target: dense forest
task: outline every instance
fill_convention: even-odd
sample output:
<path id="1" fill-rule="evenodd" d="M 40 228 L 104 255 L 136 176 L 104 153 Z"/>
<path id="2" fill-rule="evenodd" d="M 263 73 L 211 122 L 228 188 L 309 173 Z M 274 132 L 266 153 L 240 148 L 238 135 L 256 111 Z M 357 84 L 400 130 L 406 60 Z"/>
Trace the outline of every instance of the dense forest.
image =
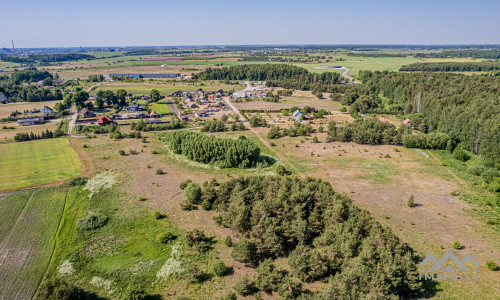
<path id="1" fill-rule="evenodd" d="M 424 131 L 429 132 L 437 131 L 450 134 L 459 142 L 461 147 L 478 155 L 500 160 L 500 77 L 470 76 L 460 74 L 440 73 L 405 73 L 360 71 L 359 77 L 373 95 L 381 94 L 387 98 L 388 111 L 404 114 L 421 113 L 425 122 Z"/>
<path id="2" fill-rule="evenodd" d="M 224 138 L 220 138 L 204 135 L 200 133 L 189 131 L 176 131 L 178 132 L 167 133 L 160 138 L 167 143 L 174 153 L 183 155 L 192 160 L 203 163 L 210 164 L 223 168 L 247 168 L 253 166 L 259 158 L 260 154 L 260 148 L 245 137 L 241 135 L 238 139 Z"/>
<path id="3" fill-rule="evenodd" d="M 415 63 L 408 65 L 402 66 L 399 71 L 417 71 L 440 72 L 451 72 L 480 71 L 487 71 L 500 70 L 500 61 L 488 61 L 484 62 L 448 62 L 426 63 Z"/>
<path id="4" fill-rule="evenodd" d="M 437 58 L 466 58 L 470 57 L 472 58 L 495 59 L 500 59 L 500 49 L 478 50 L 469 49 L 467 50 L 447 50 L 437 53 L 438 52 L 422 53 L 417 53 L 415 57 L 423 57 L 428 58 L 426 57 Z"/>
<path id="5" fill-rule="evenodd" d="M 57 54 L 41 54 L 19 55 L 20 56 L 14 55 L 0 55 L 0 60 L 8 62 L 18 63 L 25 64 L 33 64 L 37 63 L 44 64 L 67 61 L 84 60 L 88 60 L 95 59 L 95 56 L 86 54 L 76 53 L 61 53 Z"/>
<path id="6" fill-rule="evenodd" d="M 264 65 L 256 64 L 254 65 L 245 65 L 217 68 L 208 68 L 203 72 L 193 75 L 193 79 L 212 80 L 245 80 L 266 81 L 267 86 L 271 87 L 278 86 L 288 89 L 313 90 L 318 91 L 328 91 L 344 81 L 340 74 L 332 72 L 316 73 L 310 73 L 304 68 L 291 65 L 281 64 L 268 64 Z"/>
<path id="7" fill-rule="evenodd" d="M 244 177 L 221 183 L 217 190 L 212 184 L 205 185 L 201 196 L 206 203 L 203 208 L 217 210 L 220 214 L 213 219 L 220 225 L 234 230 L 240 234 L 239 242 L 234 245 L 232 256 L 238 261 L 258 265 L 252 284 L 256 289 L 267 292 L 275 291 L 287 300 L 303 296 L 309 299 L 397 299 L 415 296 L 421 289 L 416 266 L 416 259 L 411 248 L 394 235 L 391 230 L 377 222 L 368 211 L 357 208 L 346 196 L 335 192 L 329 183 L 320 179 L 307 178 L 267 176 Z M 303 282 L 312 282 L 329 279 L 327 287 L 316 293 L 303 294 L 302 283 L 292 277 L 298 278 Z M 269 258 L 289 257 L 290 273 L 278 269 Z"/>

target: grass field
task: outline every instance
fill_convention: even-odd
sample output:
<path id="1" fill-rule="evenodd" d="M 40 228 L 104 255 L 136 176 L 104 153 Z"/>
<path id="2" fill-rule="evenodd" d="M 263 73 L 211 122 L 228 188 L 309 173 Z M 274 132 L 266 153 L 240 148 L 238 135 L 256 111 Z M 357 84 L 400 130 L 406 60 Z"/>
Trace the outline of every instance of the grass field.
<path id="1" fill-rule="evenodd" d="M 31 102 L 25 102 L 5 104 L 0 104 L 0 118 L 4 118 L 9 116 L 12 112 L 16 111 L 16 110 L 22 113 L 25 109 L 31 111 L 35 109 L 40 109 L 44 106 L 48 106 L 48 107 L 52 108 L 56 105 L 54 104 L 61 102 L 61 100 L 55 100 L 51 101 Z M 17 117 L 25 117 L 25 115 L 20 115 Z"/>
<path id="2" fill-rule="evenodd" d="M 154 103 L 152 106 L 152 111 L 153 109 L 156 113 L 164 115 L 170 113 L 170 111 L 166 103 L 164 102 L 157 102 L 159 103 Z"/>
<path id="3" fill-rule="evenodd" d="M 53 138 L 55 139 L 35 140 L 35 141 L 0 144 L 0 176 L 0 190 L 16 189 L 40 185 L 71 178 L 79 174 L 82 169 L 78 156 L 70 146 L 68 140 L 64 138 Z"/>
<path id="4" fill-rule="evenodd" d="M 1 273 L 0 280 L 0 299 L 31 299 L 44 275 L 52 255 L 54 244 L 54 237 L 57 231 L 61 214 L 64 208 L 66 196 L 66 190 L 62 188 L 45 188 L 30 191 L 15 193 L 0 198 L 0 254 L 0 269 Z"/>
<path id="5" fill-rule="evenodd" d="M 149 95 L 152 89 L 157 89 L 162 96 L 170 96 L 173 92 L 181 90 L 182 91 L 194 91 L 200 88 L 207 90 L 215 90 L 222 89 L 226 91 L 234 89 L 236 90 L 244 88 L 239 85 L 228 85 L 218 82 L 212 81 L 201 84 L 190 84 L 176 83 L 166 84 L 162 82 L 129 83 L 115 83 L 115 82 L 102 85 L 92 91 L 91 92 L 92 96 L 96 94 L 98 90 L 110 90 L 115 92 L 119 89 L 125 89 L 129 93 L 136 95 Z"/>

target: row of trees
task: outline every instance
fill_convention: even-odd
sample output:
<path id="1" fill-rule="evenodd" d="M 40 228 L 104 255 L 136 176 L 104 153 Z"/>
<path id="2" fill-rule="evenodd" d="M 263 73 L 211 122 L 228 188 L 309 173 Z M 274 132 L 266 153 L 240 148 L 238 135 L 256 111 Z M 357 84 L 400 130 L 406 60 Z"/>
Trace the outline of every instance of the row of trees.
<path id="1" fill-rule="evenodd" d="M 39 134 L 34 134 L 33 132 L 27 133 L 17 133 L 14 137 L 14 141 L 18 142 L 34 140 L 39 139 L 45 139 L 59 137 L 64 135 L 65 134 L 61 128 L 58 128 L 53 132 L 47 129 Z"/>
<path id="2" fill-rule="evenodd" d="M 334 191 L 329 183 L 320 179 L 271 176 L 257 176 L 245 178 L 241 177 L 220 184 L 217 189 L 209 184 L 200 195 L 210 195 L 212 209 L 217 210 L 220 214 L 214 218 L 219 225 L 232 229 L 240 234 L 239 242 L 234 245 L 232 255 L 235 260 L 247 263 L 259 264 L 253 283 L 257 289 L 268 292 L 275 291 L 285 292 L 280 288 L 284 283 L 290 284 L 285 289 L 289 292 L 296 291 L 292 298 L 298 297 L 301 292 L 301 282 L 290 282 L 290 278 L 276 268 L 268 258 L 288 256 L 292 275 L 305 283 L 330 278 L 328 288 L 312 296 L 328 299 L 349 298 L 360 299 L 368 297 L 396 299 L 413 296 L 422 289 L 418 277 L 415 257 L 411 248 L 402 242 L 386 227 L 377 222 L 368 211 L 355 207 L 349 198 Z M 205 193 L 205 189 L 211 190 Z"/>
<path id="3" fill-rule="evenodd" d="M 179 122 L 174 118 L 172 118 L 169 123 L 157 124 L 147 124 L 142 118 L 140 121 L 136 122 L 132 122 L 130 126 L 131 130 L 144 131 L 142 132 L 156 131 L 160 131 L 176 129 L 180 129 L 185 127 L 185 122 Z"/>
<path id="4" fill-rule="evenodd" d="M 84 60 L 88 60 L 95 59 L 95 56 L 86 54 L 76 53 L 55 53 L 53 54 L 33 54 L 20 56 L 16 55 L 0 55 L 0 60 L 8 62 L 18 63 L 25 64 L 33 64 L 37 63 L 41 64 L 45 64 L 57 62 L 67 61 Z"/>
<path id="5" fill-rule="evenodd" d="M 444 73 L 405 73 L 360 71 L 359 76 L 372 95 L 382 94 L 391 103 L 389 111 L 404 114 L 420 113 L 424 119 L 427 132 L 436 131 L 451 134 L 456 138 L 463 148 L 476 154 L 500 160 L 500 107 L 498 103 L 498 94 L 500 90 L 500 77 L 469 76 L 460 74 Z"/>
<path id="6" fill-rule="evenodd" d="M 425 63 L 415 63 L 408 65 L 402 66 L 399 71 L 416 71 L 439 72 L 457 72 L 476 71 L 478 72 L 483 71 L 487 71 L 500 70 L 500 62 L 496 61 L 489 61 L 485 62 L 447 62 Z"/>
<path id="7" fill-rule="evenodd" d="M 469 58 L 469 57 L 473 58 L 494 59 L 500 59 L 500 49 L 496 49 L 478 50 L 471 49 L 467 50 L 446 50 L 438 53 L 434 52 L 430 53 L 418 53 L 414 56 L 419 57 L 423 57 L 428 58 L 426 57 L 439 58 Z"/>
<path id="8" fill-rule="evenodd" d="M 167 143 L 174 153 L 183 155 L 192 160 L 203 163 L 210 164 L 223 168 L 248 168 L 255 164 L 259 158 L 260 154 L 260 148 L 255 144 L 242 135 L 238 139 L 220 138 L 204 135 L 200 133 L 189 131 L 178 131 L 177 132 L 167 133 L 160 138 Z"/>

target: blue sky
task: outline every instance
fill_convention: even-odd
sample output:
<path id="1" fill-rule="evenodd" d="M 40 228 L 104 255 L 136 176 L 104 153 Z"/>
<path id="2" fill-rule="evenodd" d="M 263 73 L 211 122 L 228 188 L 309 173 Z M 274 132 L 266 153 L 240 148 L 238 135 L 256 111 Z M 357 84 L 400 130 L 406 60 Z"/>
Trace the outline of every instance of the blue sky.
<path id="1" fill-rule="evenodd" d="M 298 1 L 294 0 L 242 1 L 213 0 L 209 1 L 181 0 L 174 1 L 166 0 L 122 1 L 110 0 L 65 1 L 59 0 L 38 1 L 32 0 L 0 0 L 0 47 L 11 47 L 11 39 L 17 47 L 114 46 L 185 45 L 256 44 L 484 44 L 500 44 L 500 0 L 465 1 L 461 0 L 412 0 L 382 0 L 332 1 L 320 0 Z"/>

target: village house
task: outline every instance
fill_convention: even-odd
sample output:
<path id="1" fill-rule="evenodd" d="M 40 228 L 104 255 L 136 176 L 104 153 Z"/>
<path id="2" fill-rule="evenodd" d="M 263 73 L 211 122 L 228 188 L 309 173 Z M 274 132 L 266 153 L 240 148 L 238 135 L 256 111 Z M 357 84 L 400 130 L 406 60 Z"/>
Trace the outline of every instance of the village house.
<path id="1" fill-rule="evenodd" d="M 97 124 L 101 126 L 103 126 L 111 124 L 112 122 L 111 118 L 110 118 L 106 115 L 101 115 L 97 117 Z"/>
<path id="2" fill-rule="evenodd" d="M 172 94 L 172 97 L 180 97 L 184 95 L 184 92 L 183 92 L 179 90 L 180 91 L 177 91 Z"/>
<path id="3" fill-rule="evenodd" d="M 131 112 L 142 111 L 144 110 L 144 106 L 136 104 L 132 104 L 126 107 L 127 112 Z"/>
<path id="4" fill-rule="evenodd" d="M 182 121 L 189 121 L 189 120 L 188 116 L 182 113 L 183 112 L 178 112 L 179 119 Z"/>
<path id="5" fill-rule="evenodd" d="M 158 114 L 153 110 L 149 115 L 150 118 L 158 118 L 161 116 Z"/>
<path id="6" fill-rule="evenodd" d="M 411 125 L 411 123 L 410 118 L 409 120 L 408 118 L 404 120 L 403 123 L 405 125 Z"/>
<path id="7" fill-rule="evenodd" d="M 54 112 L 53 109 L 50 108 L 46 106 L 43 106 L 43 107 L 40 111 L 42 115 L 46 115 L 50 114 Z"/>
<path id="8" fill-rule="evenodd" d="M 192 104 L 188 104 L 188 108 L 194 109 L 195 108 L 199 108 L 199 106 L 194 103 L 190 103 Z"/>
<path id="9" fill-rule="evenodd" d="M 144 101 L 148 101 L 147 102 L 151 101 L 151 100 L 150 96 L 146 95 L 147 96 L 143 96 L 141 99 Z"/>
<path id="10" fill-rule="evenodd" d="M 296 110 L 292 115 L 292 116 L 296 122 L 301 122 L 301 117 L 303 116 L 301 112 L 298 110 Z"/>
<path id="11" fill-rule="evenodd" d="M 204 110 L 202 110 L 194 112 L 194 115 L 199 118 L 204 117 L 208 117 L 208 113 Z"/>
<path id="12" fill-rule="evenodd" d="M 4 102 L 7 101 L 7 97 L 2 93 L 0 93 L 0 102 Z"/>
<path id="13" fill-rule="evenodd" d="M 17 121 L 18 125 L 23 126 L 36 125 L 45 123 L 44 122 L 44 117 L 36 117 L 36 118 L 18 119 Z"/>
<path id="14" fill-rule="evenodd" d="M 95 114 L 91 111 L 86 108 L 84 108 L 80 111 L 80 115 L 84 118 L 90 118 L 95 116 Z"/>
<path id="15" fill-rule="evenodd" d="M 389 120 L 383 117 L 379 117 L 378 119 L 379 121 L 391 124 L 393 123 Z"/>

